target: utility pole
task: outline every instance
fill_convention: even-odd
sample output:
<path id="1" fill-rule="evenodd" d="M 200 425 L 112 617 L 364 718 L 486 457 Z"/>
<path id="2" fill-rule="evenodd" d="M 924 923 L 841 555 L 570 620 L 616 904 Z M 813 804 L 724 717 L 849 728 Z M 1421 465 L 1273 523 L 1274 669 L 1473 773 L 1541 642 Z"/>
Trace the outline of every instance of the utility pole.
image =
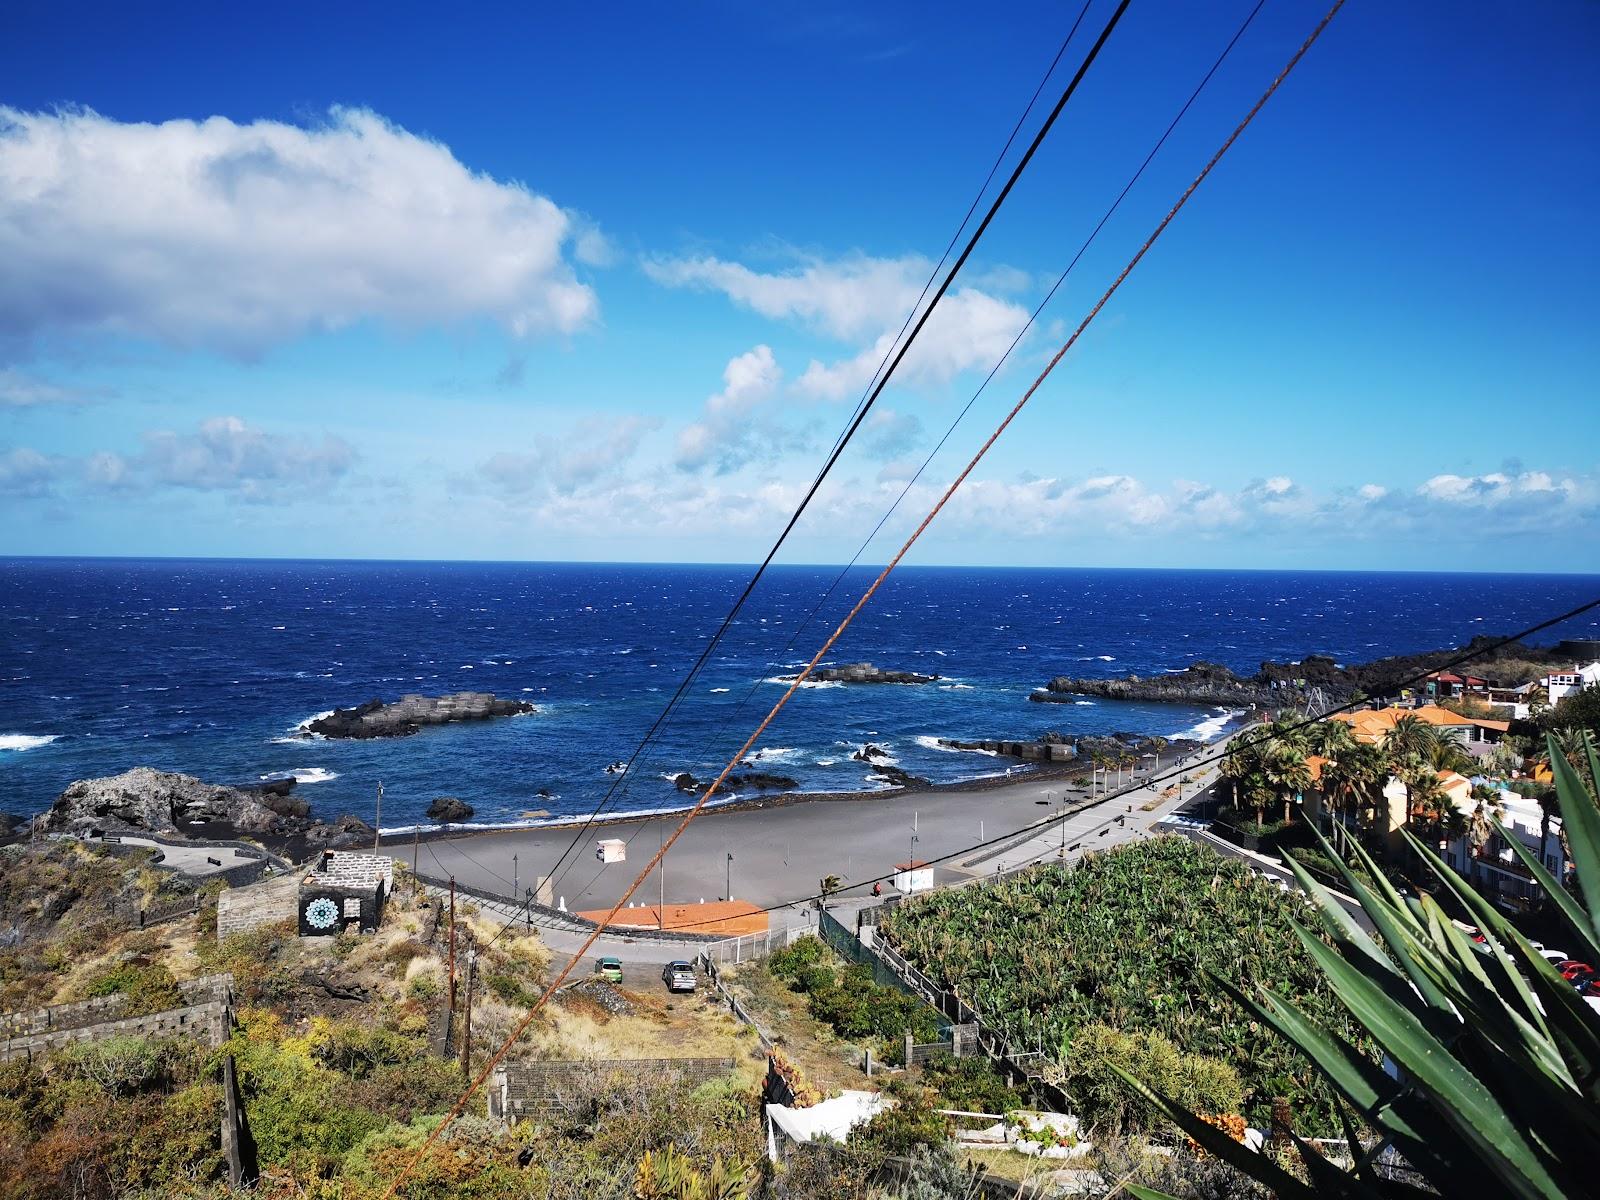
<path id="1" fill-rule="evenodd" d="M 418 866 L 418 855 L 420 840 L 420 831 L 414 828 L 413 859 L 413 875 L 416 874 Z"/>
<path id="2" fill-rule="evenodd" d="M 731 864 L 733 860 L 733 856 L 731 852 L 727 852 L 726 857 L 726 866 L 725 897 L 728 901 L 732 901 L 731 886 Z"/>
<path id="3" fill-rule="evenodd" d="M 466 994 L 463 1018 L 463 1033 L 460 1057 L 460 1063 L 463 1074 L 470 1074 L 472 1030 L 471 1022 L 472 1014 L 473 988 L 476 971 L 476 952 L 469 939 L 467 951 Z"/>
<path id="4" fill-rule="evenodd" d="M 379 846 L 381 823 L 381 810 L 383 794 L 383 786 L 380 779 L 377 785 L 377 789 L 375 809 L 373 856 L 377 856 L 379 852 Z"/>
<path id="5" fill-rule="evenodd" d="M 448 1001 L 446 1031 L 446 1041 L 447 1047 L 453 1034 L 457 984 L 456 975 L 456 924 L 455 881 L 452 874 L 450 879 L 449 910 L 448 967 Z"/>
<path id="6" fill-rule="evenodd" d="M 658 926 L 664 930 L 665 912 L 665 869 L 664 846 L 664 831 L 665 821 L 658 822 L 658 836 L 660 843 L 658 866 L 659 870 L 660 896 L 658 918 Z"/>
<path id="7" fill-rule="evenodd" d="M 513 895 L 518 889 L 518 856 L 513 853 Z"/>

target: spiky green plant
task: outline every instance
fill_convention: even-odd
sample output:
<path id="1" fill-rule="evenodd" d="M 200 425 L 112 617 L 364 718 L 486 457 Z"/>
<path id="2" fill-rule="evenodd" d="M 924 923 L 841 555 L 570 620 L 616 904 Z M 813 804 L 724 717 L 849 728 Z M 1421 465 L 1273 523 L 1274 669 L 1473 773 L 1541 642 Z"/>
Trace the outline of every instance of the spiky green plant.
<path id="1" fill-rule="evenodd" d="M 1438 1192 L 1446 1196 L 1562 1198 L 1597 1194 L 1595 1147 L 1600 1145 L 1600 1016 L 1492 905 L 1417 839 L 1411 847 L 1488 938 L 1478 947 L 1459 931 L 1431 897 L 1403 898 L 1359 847 L 1352 848 L 1375 884 L 1368 888 L 1347 867 L 1344 878 L 1378 933 L 1366 934 L 1324 888 L 1291 863 L 1303 888 L 1314 898 L 1328 925 L 1332 943 L 1297 925 L 1295 930 L 1353 1017 L 1385 1051 L 1393 1072 L 1377 1068 L 1343 1039 L 1268 988 L 1238 999 L 1315 1063 L 1352 1111 L 1345 1127 L 1357 1161 L 1347 1170 L 1296 1137 L 1305 1178 L 1232 1140 L 1124 1071 L 1122 1077 L 1205 1148 L 1275 1190 L 1280 1198 L 1417 1196 L 1417 1186 L 1379 1176 L 1373 1162 L 1390 1145 Z M 1579 774 L 1552 743 L 1551 757 L 1563 822 L 1583 901 L 1567 891 L 1515 837 L 1504 837 L 1550 898 L 1590 962 L 1600 961 L 1600 813 Z M 1600 762 L 1591 748 L 1585 765 L 1592 781 L 1600 786 Z M 1362 1148 L 1356 1128 L 1375 1131 L 1377 1141 Z M 1142 1200 L 1159 1195 L 1137 1188 Z"/>

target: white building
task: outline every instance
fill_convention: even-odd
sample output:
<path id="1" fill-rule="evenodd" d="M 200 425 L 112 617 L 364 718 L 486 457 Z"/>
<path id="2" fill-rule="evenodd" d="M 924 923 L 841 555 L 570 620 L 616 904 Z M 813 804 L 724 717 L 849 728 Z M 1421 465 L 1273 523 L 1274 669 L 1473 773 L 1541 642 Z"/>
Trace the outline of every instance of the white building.
<path id="1" fill-rule="evenodd" d="M 1591 687 L 1600 686 L 1600 660 L 1584 666 L 1575 666 L 1571 671 L 1555 672 L 1546 676 L 1541 682 L 1547 691 L 1549 703 L 1553 707 L 1568 695 Z"/>
<path id="2" fill-rule="evenodd" d="M 932 865 L 923 861 L 914 859 L 909 862 L 895 864 L 895 873 L 892 877 L 892 886 L 902 893 L 908 895 L 918 892 L 929 890 L 934 886 L 934 869 Z"/>
<path id="3" fill-rule="evenodd" d="M 1542 891 L 1520 859 L 1498 834 L 1493 834 L 1481 846 L 1474 848 L 1470 833 L 1452 840 L 1442 857 L 1474 885 L 1479 892 L 1505 908 L 1517 908 L 1539 899 Z M 1489 802 L 1494 815 L 1509 835 L 1529 850 L 1557 880 L 1565 880 L 1572 864 L 1566 859 L 1560 839 L 1561 822 L 1559 816 L 1550 816 L 1547 837 L 1540 838 L 1545 816 L 1537 801 L 1503 789 L 1495 801 Z M 1470 798 L 1464 802 L 1457 798 L 1455 807 L 1470 819 L 1479 802 Z"/>

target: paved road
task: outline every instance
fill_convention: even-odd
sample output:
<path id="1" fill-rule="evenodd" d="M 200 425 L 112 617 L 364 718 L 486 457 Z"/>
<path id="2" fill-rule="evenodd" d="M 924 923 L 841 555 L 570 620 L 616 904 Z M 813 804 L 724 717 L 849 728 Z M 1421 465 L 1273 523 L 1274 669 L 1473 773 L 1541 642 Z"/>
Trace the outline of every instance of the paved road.
<path id="1" fill-rule="evenodd" d="M 815 801 L 736 811 L 706 811 L 687 829 L 668 854 L 664 871 L 654 871 L 632 899 L 639 904 L 681 903 L 732 897 L 770 908 L 818 892 L 821 878 L 836 874 L 842 882 L 841 900 L 870 898 L 871 884 L 911 857 L 939 861 L 935 884 L 946 885 L 1060 854 L 1060 827 L 1055 825 L 1017 846 L 966 852 L 978 842 L 1038 824 L 1068 805 L 1088 804 L 1089 792 L 1067 786 L 1059 779 L 1021 777 L 1016 783 L 969 791 L 945 790 L 836 801 Z M 430 878 L 454 878 L 477 889 L 517 896 L 551 869 L 573 837 L 572 829 L 489 832 L 423 843 L 415 852 L 418 867 Z M 576 911 L 610 907 L 678 821 L 676 817 L 625 822 L 590 831 L 554 877 L 551 902 Z M 1067 846 L 1091 838 L 1075 854 L 1139 835 L 1161 814 L 1142 811 L 1155 794 L 1147 786 L 1070 817 Z M 627 861 L 607 864 L 596 861 L 595 840 L 602 836 L 627 842 Z M 413 847 L 391 843 L 386 851 L 409 863 Z M 1120 814 L 1125 820 L 1101 835 L 1099 829 Z M 1162 811 L 1178 803 L 1175 796 L 1161 802 Z M 787 923 L 781 911 L 774 916 L 775 928 Z"/>

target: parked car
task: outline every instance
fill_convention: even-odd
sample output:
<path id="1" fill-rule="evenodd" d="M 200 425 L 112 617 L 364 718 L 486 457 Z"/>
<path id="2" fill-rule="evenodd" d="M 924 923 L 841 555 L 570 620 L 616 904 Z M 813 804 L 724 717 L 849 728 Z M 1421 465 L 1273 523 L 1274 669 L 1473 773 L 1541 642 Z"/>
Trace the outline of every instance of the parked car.
<path id="1" fill-rule="evenodd" d="M 1570 981 L 1596 975 L 1595 969 L 1588 964 L 1575 960 L 1567 960 L 1556 964 L 1556 968 L 1561 975 Z"/>
<path id="2" fill-rule="evenodd" d="M 612 983 L 623 983 L 623 976 L 622 965 L 619 959 L 609 956 L 604 956 L 597 960 L 594 973 L 596 977 L 600 978 Z"/>
<path id="3" fill-rule="evenodd" d="M 662 972 L 662 979 L 669 992 L 694 992 L 698 983 L 693 966 L 685 960 L 675 960 L 666 964 Z"/>
<path id="4" fill-rule="evenodd" d="M 1564 951 L 1540 948 L 1536 951 L 1539 955 L 1558 967 L 1562 962 L 1571 961 L 1571 957 Z"/>

